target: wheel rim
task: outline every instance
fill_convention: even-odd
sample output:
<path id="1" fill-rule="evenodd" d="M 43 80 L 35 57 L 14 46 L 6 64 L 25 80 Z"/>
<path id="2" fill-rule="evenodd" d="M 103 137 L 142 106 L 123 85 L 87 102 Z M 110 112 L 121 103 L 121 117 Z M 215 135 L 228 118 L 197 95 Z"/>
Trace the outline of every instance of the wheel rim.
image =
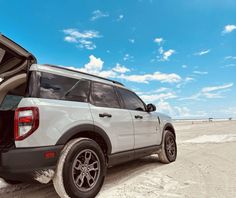
<path id="1" fill-rule="evenodd" d="M 166 139 L 165 144 L 166 142 L 165 147 L 166 153 L 169 160 L 174 160 L 176 155 L 176 145 L 174 137 L 170 136 L 169 135 Z"/>
<path id="2" fill-rule="evenodd" d="M 73 181 L 75 185 L 79 190 L 84 192 L 87 191 L 91 190 L 96 184 L 99 178 L 100 172 L 100 161 L 96 153 L 93 151 L 89 149 L 85 149 L 87 150 L 82 150 L 76 157 L 73 163 L 72 168 L 72 175 Z"/>

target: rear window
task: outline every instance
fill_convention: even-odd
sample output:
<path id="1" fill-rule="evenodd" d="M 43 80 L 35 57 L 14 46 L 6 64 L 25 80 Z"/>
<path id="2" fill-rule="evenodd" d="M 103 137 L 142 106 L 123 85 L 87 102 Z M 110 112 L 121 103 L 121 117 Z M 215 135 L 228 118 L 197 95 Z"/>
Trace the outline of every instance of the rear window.
<path id="1" fill-rule="evenodd" d="M 88 97 L 90 86 L 90 81 L 89 81 L 85 79 L 78 79 L 70 78 L 53 74 L 47 73 L 41 73 L 40 84 L 39 96 L 40 98 L 51 99 L 65 100 L 83 102 L 88 102 Z"/>

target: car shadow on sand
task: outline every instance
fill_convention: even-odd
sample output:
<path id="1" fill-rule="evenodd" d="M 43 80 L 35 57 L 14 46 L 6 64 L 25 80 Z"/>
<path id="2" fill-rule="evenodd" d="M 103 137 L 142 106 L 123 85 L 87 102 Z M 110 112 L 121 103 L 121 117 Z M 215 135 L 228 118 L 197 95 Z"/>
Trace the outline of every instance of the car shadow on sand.
<path id="1" fill-rule="evenodd" d="M 128 179 L 143 173 L 144 172 L 158 167 L 163 165 L 158 161 L 158 159 L 157 155 L 153 155 L 141 159 L 122 164 L 108 169 L 107 174 L 104 185 L 101 191 L 104 189 L 108 190 L 113 187 L 117 184 L 120 184 L 128 180 Z M 16 185 L 9 185 L 5 184 L 1 187 L 0 188 L 0 197 L 7 198 L 33 198 L 31 197 L 38 198 L 58 198 L 58 196 L 55 191 L 52 182 L 46 185 L 34 183 L 31 184 L 25 183 L 20 184 Z"/>

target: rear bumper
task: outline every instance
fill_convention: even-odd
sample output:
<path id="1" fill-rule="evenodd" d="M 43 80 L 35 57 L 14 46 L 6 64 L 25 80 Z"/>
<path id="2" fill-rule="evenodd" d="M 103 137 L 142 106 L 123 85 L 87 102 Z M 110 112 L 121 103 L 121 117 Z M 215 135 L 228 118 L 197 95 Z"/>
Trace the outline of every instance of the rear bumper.
<path id="1" fill-rule="evenodd" d="M 35 148 L 30 148 L 14 149 L 8 150 L 10 151 L 0 153 L 0 177 L 4 179 L 10 180 L 21 181 L 30 181 L 34 180 L 46 171 L 46 172 L 50 170 L 54 171 L 61 151 L 63 147 L 63 146 L 59 145 L 61 146 L 55 146 Z M 56 156 L 49 158 L 45 159 L 45 153 L 47 152 L 54 152 Z"/>

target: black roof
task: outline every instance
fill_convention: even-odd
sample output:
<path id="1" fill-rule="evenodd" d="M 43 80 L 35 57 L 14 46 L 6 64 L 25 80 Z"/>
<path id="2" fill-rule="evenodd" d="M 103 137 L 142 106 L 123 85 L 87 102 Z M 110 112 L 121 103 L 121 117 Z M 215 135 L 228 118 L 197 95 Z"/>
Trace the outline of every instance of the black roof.
<path id="1" fill-rule="evenodd" d="M 91 74 L 75 70 L 64 67 L 53 65 L 47 64 L 43 64 L 46 66 L 50 66 L 48 67 L 63 69 L 65 70 L 74 72 L 90 76 L 105 80 L 112 82 L 115 84 L 117 84 L 123 86 L 125 85 L 117 81 L 108 79 L 106 78 Z"/>

